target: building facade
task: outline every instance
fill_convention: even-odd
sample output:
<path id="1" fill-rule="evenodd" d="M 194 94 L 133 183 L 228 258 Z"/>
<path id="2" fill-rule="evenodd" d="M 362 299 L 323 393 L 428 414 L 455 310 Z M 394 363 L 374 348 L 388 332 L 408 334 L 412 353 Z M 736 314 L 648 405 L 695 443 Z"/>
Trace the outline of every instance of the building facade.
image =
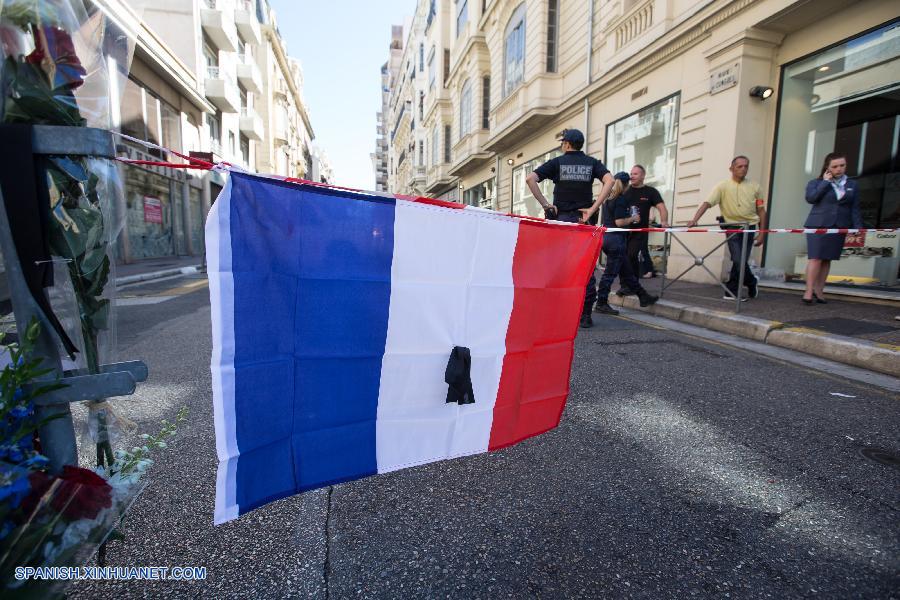
<path id="1" fill-rule="evenodd" d="M 539 208 L 523 180 L 536 165 L 558 153 L 557 133 L 568 126 L 586 132 L 586 152 L 604 160 L 612 171 L 627 170 L 637 162 L 647 167 L 647 183 L 661 190 L 674 224 L 686 224 L 717 182 L 728 177 L 731 157 L 741 154 L 751 158 L 750 178 L 762 184 L 772 227 L 800 227 L 809 208 L 803 198 L 806 181 L 817 176 L 823 158 L 832 149 L 848 154 L 849 174 L 860 182 L 865 224 L 875 227 L 900 227 L 900 166 L 897 142 L 900 124 L 900 5 L 872 0 L 852 2 L 787 0 L 419 0 L 415 14 L 425 14 L 425 27 L 408 31 L 405 47 L 425 49 L 424 113 L 427 194 L 507 212 L 540 216 Z M 872 234 L 848 241 L 847 256 L 835 264 L 831 273 L 859 283 L 896 285 L 900 250 L 896 234 Z M 770 276 L 791 278 L 804 272 L 806 240 L 796 235 L 771 235 L 762 248 L 753 249 L 753 259 Z M 676 244 L 672 246 L 668 272 L 676 274 L 693 264 L 693 258 Z M 694 253 L 704 254 L 721 241 L 721 236 L 695 234 L 686 239 Z M 417 189 L 398 171 L 399 165 L 389 165 L 390 192 L 412 193 Z M 389 104 L 409 99 L 410 87 L 401 78 L 391 80 Z M 394 153 L 409 145 L 408 139 L 388 142 Z M 715 224 L 716 208 L 708 211 L 704 221 Z M 711 256 L 724 267 L 724 248 Z M 696 269 L 686 277 L 701 280 L 704 274 Z"/>
<path id="2" fill-rule="evenodd" d="M 122 98 L 114 113 L 113 124 L 126 134 L 184 154 L 195 153 L 212 160 L 228 162 L 247 170 L 302 178 L 312 173 L 314 134 L 302 94 L 302 72 L 299 62 L 289 57 L 272 12 L 265 0 L 160 0 L 150 3 L 121 0 L 94 0 L 94 4 L 135 44 L 131 64 L 111 64 L 120 76 L 112 79 L 111 98 Z M 204 253 L 204 218 L 225 181 L 219 173 L 147 166 L 122 165 L 126 222 L 117 247 L 119 262 L 170 256 L 199 256 Z M 158 161 L 184 162 L 176 156 L 125 140 L 117 146 L 121 156 Z"/>

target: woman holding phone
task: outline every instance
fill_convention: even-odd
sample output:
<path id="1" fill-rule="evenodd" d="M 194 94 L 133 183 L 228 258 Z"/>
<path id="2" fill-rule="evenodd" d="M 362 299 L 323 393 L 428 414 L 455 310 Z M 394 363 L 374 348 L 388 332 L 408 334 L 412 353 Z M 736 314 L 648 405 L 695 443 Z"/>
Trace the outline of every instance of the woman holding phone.
<path id="1" fill-rule="evenodd" d="M 843 154 L 834 152 L 828 154 L 825 158 L 820 177 L 812 180 L 807 184 L 805 200 L 813 206 L 803 227 L 810 228 L 863 228 L 860 209 L 858 188 L 855 181 L 850 180 L 846 175 L 847 162 Z M 823 288 L 833 260 L 839 260 L 844 244 L 845 234 L 807 234 L 808 260 L 806 271 L 806 288 L 802 300 L 804 304 L 825 303 Z"/>

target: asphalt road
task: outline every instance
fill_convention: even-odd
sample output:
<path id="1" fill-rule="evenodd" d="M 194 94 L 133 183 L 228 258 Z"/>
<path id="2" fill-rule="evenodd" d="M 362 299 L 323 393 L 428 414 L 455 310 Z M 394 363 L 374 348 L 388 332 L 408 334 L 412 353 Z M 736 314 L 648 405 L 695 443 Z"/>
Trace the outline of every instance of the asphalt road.
<path id="1" fill-rule="evenodd" d="M 181 278 L 122 290 L 133 297 L 119 310 L 120 357 L 145 359 L 152 375 L 122 407 L 144 432 L 187 405 L 191 413 L 174 444 L 158 455 L 149 484 L 128 515 L 123 528 L 126 540 L 109 543 L 108 563 L 117 566 L 205 566 L 209 576 L 203 582 L 79 582 L 68 588 L 72 598 L 191 597 L 401 597 L 770 598 L 900 598 L 900 463 L 884 464 L 865 457 L 877 450 L 900 457 L 900 397 L 890 391 L 726 345 L 616 317 L 596 317 L 597 327 L 579 333 L 568 405 L 559 428 L 503 451 L 409 469 L 283 499 L 217 528 L 212 525 L 216 464 L 209 371 L 210 342 L 208 294 L 203 279 Z"/>

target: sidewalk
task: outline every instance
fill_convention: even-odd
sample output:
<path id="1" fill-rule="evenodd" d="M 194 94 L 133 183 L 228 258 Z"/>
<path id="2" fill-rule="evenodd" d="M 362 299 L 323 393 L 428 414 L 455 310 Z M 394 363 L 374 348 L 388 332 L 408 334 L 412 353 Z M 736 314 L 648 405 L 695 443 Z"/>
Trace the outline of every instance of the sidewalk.
<path id="1" fill-rule="evenodd" d="M 610 304 L 643 310 L 659 316 L 807 353 L 839 362 L 896 376 L 900 375 L 900 321 L 895 319 L 900 313 L 900 301 L 851 297 L 826 293 L 827 304 L 804 305 L 800 300 L 802 291 L 760 287 L 759 297 L 742 303 L 740 313 L 734 314 L 735 301 L 722 299 L 723 290 L 715 285 L 679 281 L 668 287 L 657 304 L 647 309 L 640 309 L 635 297 L 610 296 Z M 642 284 L 651 293 L 659 295 L 662 278 L 642 279 Z"/>
<path id="2" fill-rule="evenodd" d="M 171 256 L 167 257 L 140 260 L 129 264 L 117 264 L 115 268 L 115 277 L 116 285 L 119 286 L 140 281 L 147 281 L 182 273 L 184 269 L 199 269 L 203 261 L 203 256 Z"/>

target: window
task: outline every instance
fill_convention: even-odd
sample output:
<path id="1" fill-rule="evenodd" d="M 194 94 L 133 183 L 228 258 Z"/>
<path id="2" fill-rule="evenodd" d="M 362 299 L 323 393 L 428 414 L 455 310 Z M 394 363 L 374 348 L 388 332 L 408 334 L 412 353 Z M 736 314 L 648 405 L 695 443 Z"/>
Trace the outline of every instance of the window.
<path id="1" fill-rule="evenodd" d="M 789 227 L 806 219 L 809 209 L 805 203 L 796 201 L 808 181 L 819 176 L 825 154 L 834 151 L 844 154 L 847 162 L 846 176 L 856 179 L 862 219 L 866 227 L 900 228 L 900 151 L 900 108 L 897 100 L 900 95 L 900 80 L 897 76 L 900 52 L 897 42 L 900 24 L 895 21 L 783 66 L 778 94 L 779 113 L 769 206 L 770 223 L 778 227 Z M 849 237 L 840 263 L 840 276 L 859 276 L 859 283 L 892 286 L 897 283 L 897 235 L 870 233 L 856 237 L 854 248 Z M 766 245 L 765 267 L 801 276 L 807 267 L 806 244 L 801 240 L 785 239 L 803 236 L 771 236 Z"/>
<path id="2" fill-rule="evenodd" d="M 419 72 L 423 72 L 424 70 L 424 43 L 420 43 L 419 48 L 419 69 L 418 67 Z"/>
<path id="3" fill-rule="evenodd" d="M 159 144 L 161 141 L 161 124 L 160 117 L 159 100 L 144 89 L 145 103 L 145 118 L 147 126 L 147 140 L 151 142 Z"/>
<path id="4" fill-rule="evenodd" d="M 521 3 L 514 12 L 506 28 L 504 38 L 504 79 L 503 94 L 505 98 L 522 83 L 524 79 L 525 47 L 525 3 Z"/>
<path id="5" fill-rule="evenodd" d="M 445 87 L 449 77 L 450 65 L 450 50 L 445 48 L 444 51 L 443 72 L 443 76 L 442 83 Z"/>
<path id="6" fill-rule="evenodd" d="M 248 138 L 241 134 L 240 139 L 240 144 L 241 156 L 243 163 L 249 167 L 250 161 L 250 143 Z"/>
<path id="7" fill-rule="evenodd" d="M 493 202 L 495 182 L 495 178 L 491 178 L 471 188 L 464 191 L 463 196 L 463 202 L 468 205 L 478 207 L 489 209 L 493 209 Z"/>
<path id="8" fill-rule="evenodd" d="M 419 120 L 422 121 L 424 120 L 424 99 L 425 93 L 420 91 L 419 94 L 419 99 L 418 103 L 419 111 Z"/>
<path id="9" fill-rule="evenodd" d="M 418 142 L 418 155 L 417 166 L 424 166 L 424 143 L 421 139 Z"/>
<path id="10" fill-rule="evenodd" d="M 218 117 L 218 113 L 215 115 L 207 115 L 207 120 L 209 136 L 212 141 L 216 142 L 221 143 L 221 123 Z"/>
<path id="11" fill-rule="evenodd" d="M 178 151 L 182 151 L 181 124 L 179 112 L 164 102 L 160 101 L 161 111 L 162 145 L 170 149 Z"/>
<path id="12" fill-rule="evenodd" d="M 467 80 L 463 85 L 460 97 L 459 133 L 460 138 L 468 134 L 471 130 L 472 100 L 471 80 Z"/>
<path id="13" fill-rule="evenodd" d="M 537 216 L 543 214 L 541 207 L 528 188 L 525 183 L 525 177 L 546 161 L 562 153 L 558 148 L 534 158 L 513 169 L 512 174 L 512 200 L 510 213 L 515 214 Z M 552 196 L 553 183 L 550 179 L 542 181 L 538 185 L 546 198 Z"/>
<path id="14" fill-rule="evenodd" d="M 614 172 L 621 170 L 628 171 L 635 163 L 645 167 L 645 184 L 657 189 L 666 203 L 671 208 L 674 196 L 674 188 L 679 115 L 679 96 L 675 95 L 607 125 L 605 154 L 607 166 Z"/>
<path id="15" fill-rule="evenodd" d="M 433 88 L 435 85 L 436 76 L 435 71 L 435 50 L 433 46 L 428 58 L 428 74 L 429 88 Z"/>
<path id="16" fill-rule="evenodd" d="M 490 76 L 483 77 L 482 90 L 482 129 L 489 129 L 490 101 Z"/>
<path id="17" fill-rule="evenodd" d="M 218 67 L 219 67 L 218 52 L 214 49 L 212 45 L 205 41 L 204 40 L 203 49 L 203 53 L 207 69 L 207 77 L 212 78 L 219 78 Z"/>
<path id="18" fill-rule="evenodd" d="M 451 159 L 451 145 L 450 141 L 451 129 L 450 125 L 444 125 L 444 163 L 450 163 Z"/>
<path id="19" fill-rule="evenodd" d="M 230 131 L 228 135 L 229 139 L 229 150 L 232 156 L 237 155 L 236 141 L 234 133 Z"/>
<path id="20" fill-rule="evenodd" d="M 438 164 L 439 148 L 439 142 L 438 129 L 436 125 L 432 129 L 431 142 L 432 140 L 431 148 L 430 165 L 433 166 Z"/>
<path id="21" fill-rule="evenodd" d="M 141 139 L 146 139 L 146 132 L 144 119 L 143 102 L 142 98 L 143 90 L 139 84 L 132 79 L 128 78 L 125 82 L 124 92 L 122 96 L 121 107 L 120 111 L 121 119 L 120 127 L 122 133 Z"/>
<path id="22" fill-rule="evenodd" d="M 456 37 L 459 37 L 466 25 L 467 21 L 467 0 L 457 0 L 456 31 Z"/>
<path id="23" fill-rule="evenodd" d="M 547 44 L 547 56 L 546 71 L 552 73 L 557 71 L 558 36 L 559 14 L 559 4 L 558 0 L 548 0 L 548 7 Z"/>

